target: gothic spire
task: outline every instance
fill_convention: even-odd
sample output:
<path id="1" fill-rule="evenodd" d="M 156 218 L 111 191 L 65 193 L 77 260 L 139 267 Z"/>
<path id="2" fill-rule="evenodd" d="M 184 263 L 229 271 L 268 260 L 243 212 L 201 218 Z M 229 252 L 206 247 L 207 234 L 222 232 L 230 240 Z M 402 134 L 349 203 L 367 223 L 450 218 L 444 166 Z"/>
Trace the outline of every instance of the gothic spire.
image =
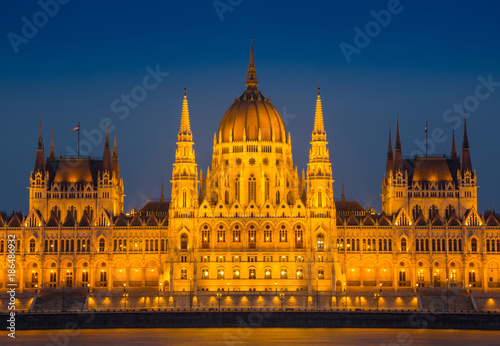
<path id="1" fill-rule="evenodd" d="M 391 133 L 391 129 L 389 127 L 389 141 L 387 155 L 386 173 L 386 177 L 388 177 L 389 173 L 394 169 L 394 157 L 392 147 Z"/>
<path id="2" fill-rule="evenodd" d="M 394 166 L 394 171 L 398 170 L 402 170 L 403 166 L 402 156 L 401 143 L 399 129 L 399 116 L 397 119 L 397 131 L 395 145 Z"/>
<path id="3" fill-rule="evenodd" d="M 452 142 L 451 157 L 452 159 L 456 159 L 457 157 L 457 153 L 455 143 L 455 137 L 454 130 L 453 128 L 452 138 Z"/>
<path id="4" fill-rule="evenodd" d="M 467 170 L 472 172 L 472 167 L 470 154 L 469 147 L 469 143 L 468 139 L 467 130 L 466 120 L 464 117 L 464 133 L 462 147 L 461 168 L 462 172 L 467 171 Z"/>
<path id="5" fill-rule="evenodd" d="M 40 118 L 39 132 L 39 136 L 37 146 L 37 150 L 36 154 L 34 172 L 42 172 L 42 176 L 45 172 L 45 166 L 44 149 L 44 145 L 42 135 L 42 125 L 41 120 Z"/>
<path id="6" fill-rule="evenodd" d="M 253 42 L 253 35 L 251 38 L 250 56 L 248 70 L 246 78 L 246 82 L 247 90 L 250 89 L 256 89 L 258 85 L 258 76 L 256 72 L 255 64 L 254 63 Z"/>
<path id="7" fill-rule="evenodd" d="M 341 198 L 341 202 L 345 202 L 344 186 L 344 182 L 342 182 L 342 191 Z"/>
<path id="8" fill-rule="evenodd" d="M 320 95 L 320 89 L 318 85 L 318 93 L 316 103 L 316 108 L 314 126 L 313 136 L 314 134 L 318 135 L 322 135 L 322 134 L 326 135 L 324 127 L 324 122 L 322 109 L 322 105 Z"/>
<path id="9" fill-rule="evenodd" d="M 55 156 L 54 141 L 53 131 L 52 129 L 51 140 L 51 144 L 49 154 L 49 160 L 55 160 Z"/>
<path id="10" fill-rule="evenodd" d="M 112 157 L 112 169 L 114 173 L 117 180 L 118 184 L 120 183 L 120 178 L 119 163 L 118 159 L 117 140 L 117 136 L 116 131 L 115 129 L 114 137 L 114 141 Z"/>
<path id="11" fill-rule="evenodd" d="M 192 133 L 190 127 L 190 121 L 188 104 L 187 95 L 187 90 L 188 89 L 184 88 L 184 96 L 181 117 L 181 123 L 179 133 L 179 141 L 192 141 Z"/>
<path id="12" fill-rule="evenodd" d="M 163 178 L 162 180 L 161 187 L 161 191 L 160 202 L 164 202 L 164 198 L 163 185 Z"/>
<path id="13" fill-rule="evenodd" d="M 104 146 L 103 161 L 103 165 L 102 172 L 106 171 L 110 172 L 111 170 L 111 152 L 109 139 L 109 135 L 108 122 L 106 124 L 106 133 Z"/>

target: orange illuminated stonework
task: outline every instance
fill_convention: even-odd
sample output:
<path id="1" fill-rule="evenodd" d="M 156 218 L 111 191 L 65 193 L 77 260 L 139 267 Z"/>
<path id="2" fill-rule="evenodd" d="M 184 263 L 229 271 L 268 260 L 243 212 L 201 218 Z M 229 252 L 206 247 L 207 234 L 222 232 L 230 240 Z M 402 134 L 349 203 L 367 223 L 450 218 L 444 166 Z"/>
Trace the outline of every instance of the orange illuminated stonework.
<path id="1" fill-rule="evenodd" d="M 163 199 L 149 202 L 139 211 L 123 214 L 123 183 L 119 173 L 116 137 L 112 154 L 107 133 L 102 159 L 55 158 L 52 141 L 49 157 L 45 160 L 41 132 L 38 143 L 34 169 L 30 177 L 30 213 L 26 216 L 15 214 L 1 221 L 0 251 L 6 252 L 6 234 L 16 234 L 18 241 L 18 271 L 16 279 L 22 288 L 28 290 L 40 287 L 85 287 L 119 291 L 131 288 L 143 288 L 169 293 L 192 292 L 197 298 L 225 290 L 245 292 L 301 292 L 309 300 L 315 291 L 335 293 L 347 290 L 409 290 L 418 287 L 444 287 L 454 282 L 459 287 L 476 287 L 486 291 L 499 288 L 500 252 L 499 217 L 493 213 L 479 214 L 477 210 L 477 177 L 472 167 L 466 128 L 464 134 L 461 158 L 456 154 L 454 136 L 451 157 L 403 158 L 398 125 L 394 152 L 390 137 L 385 176 L 382 183 L 382 213 L 378 214 L 342 197 L 334 201 L 332 172 L 319 88 L 317 97 L 307 170 L 299 172 L 293 163 L 291 138 L 279 113 L 268 98 L 259 91 L 252 46 L 245 90 L 227 110 L 214 137 L 212 164 L 204 173 L 197 166 L 186 90 L 184 94 L 180 126 L 172 173 L 170 202 Z M 3 261 L 0 270 L 0 283 L 5 290 L 6 272 Z"/>

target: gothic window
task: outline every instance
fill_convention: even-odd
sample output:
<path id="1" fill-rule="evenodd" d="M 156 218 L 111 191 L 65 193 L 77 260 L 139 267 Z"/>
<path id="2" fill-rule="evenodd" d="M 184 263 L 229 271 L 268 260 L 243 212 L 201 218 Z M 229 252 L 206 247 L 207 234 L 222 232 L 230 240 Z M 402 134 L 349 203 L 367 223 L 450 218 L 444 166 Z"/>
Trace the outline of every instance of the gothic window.
<path id="1" fill-rule="evenodd" d="M 473 238 L 471 241 L 471 251 L 473 252 L 477 252 L 477 242 L 476 238 Z"/>
<path id="2" fill-rule="evenodd" d="M 240 197 L 240 180 L 239 175 L 236 179 L 235 184 L 235 197 L 236 201 L 238 201 L 239 203 Z"/>
<path id="3" fill-rule="evenodd" d="M 303 270 L 302 268 L 298 268 L 296 271 L 296 279 L 303 279 Z"/>
<path id="4" fill-rule="evenodd" d="M 415 205 L 412 210 L 412 215 L 414 220 L 416 220 L 421 212 L 422 212 L 422 208 L 418 205 Z"/>
<path id="5" fill-rule="evenodd" d="M 187 250 L 188 242 L 188 237 L 186 233 L 183 233 L 181 236 L 180 242 L 181 246 L 180 245 L 181 250 Z"/>
<path id="6" fill-rule="evenodd" d="M 320 189 L 322 188 L 318 189 L 318 193 L 317 197 L 318 199 L 317 203 L 318 207 L 322 207 L 323 205 L 323 198 L 322 189 Z"/>
<path id="7" fill-rule="evenodd" d="M 187 205 L 187 193 L 186 189 L 183 189 L 182 192 L 182 207 L 186 207 Z"/>
<path id="8" fill-rule="evenodd" d="M 281 242 L 285 242 L 289 241 L 287 239 L 287 231 L 284 225 L 282 225 L 279 234 L 280 232 L 280 237 L 279 241 Z"/>
<path id="9" fill-rule="evenodd" d="M 235 225 L 235 226 L 232 233 L 233 238 L 233 242 L 241 242 L 241 230 L 240 230 L 238 225 Z"/>
<path id="10" fill-rule="evenodd" d="M 446 208 L 445 213 L 446 219 L 448 219 L 455 213 L 455 209 L 452 205 L 448 205 Z"/>
<path id="11" fill-rule="evenodd" d="M 229 193 L 226 189 L 225 194 L 225 204 L 229 204 Z"/>
<path id="12" fill-rule="evenodd" d="M 269 200 L 269 179 L 266 175 L 265 180 L 265 192 L 264 199 L 265 201 Z"/>
<path id="13" fill-rule="evenodd" d="M 225 230 L 223 226 L 221 224 L 217 232 L 217 242 L 225 242 Z"/>
<path id="14" fill-rule="evenodd" d="M 297 226 L 297 230 L 296 228 L 294 233 L 295 237 L 295 243 L 303 243 L 303 230 L 298 228 L 301 226 Z"/>
<path id="15" fill-rule="evenodd" d="M 264 235 L 264 242 L 272 242 L 272 230 L 271 230 L 269 225 L 267 225 L 265 226 Z"/>
<path id="16" fill-rule="evenodd" d="M 248 239 L 250 243 L 255 243 L 256 241 L 256 231 L 253 225 L 251 225 L 250 228 L 248 236 Z"/>
<path id="17" fill-rule="evenodd" d="M 224 279 L 224 270 L 223 268 L 219 268 L 217 271 L 217 279 Z"/>
<path id="18" fill-rule="evenodd" d="M 104 252 L 105 248 L 105 242 L 104 238 L 101 238 L 99 241 L 99 252 Z"/>
<path id="19" fill-rule="evenodd" d="M 401 251 L 407 251 L 407 241 L 405 237 L 404 236 L 401 240 Z"/>
<path id="20" fill-rule="evenodd" d="M 317 240 L 317 250 L 323 250 L 324 248 L 324 236 L 321 232 L 319 235 L 318 233 Z"/>
<path id="21" fill-rule="evenodd" d="M 280 279 L 285 279 L 289 278 L 287 276 L 287 268 L 282 268 L 280 272 Z"/>
<path id="22" fill-rule="evenodd" d="M 280 202 L 280 191 L 277 191 L 276 194 L 276 203 L 279 204 Z"/>
<path id="23" fill-rule="evenodd" d="M 240 279 L 240 269 L 238 268 L 234 268 L 233 271 L 233 279 Z"/>
<path id="24" fill-rule="evenodd" d="M 181 268 L 181 275 L 180 279 L 183 280 L 187 280 L 187 268 L 183 268 L 185 267 Z"/>
<path id="25" fill-rule="evenodd" d="M 35 248 L 36 244 L 34 239 L 31 239 L 29 245 L 29 251 L 30 253 L 34 253 L 35 252 Z"/>
<path id="26" fill-rule="evenodd" d="M 438 209 L 436 205 L 432 205 L 429 209 L 429 220 L 432 220 L 434 218 L 438 211 Z"/>
<path id="27" fill-rule="evenodd" d="M 211 195 L 211 203 L 212 205 L 216 205 L 218 201 L 218 196 L 217 192 L 213 191 Z"/>
<path id="28" fill-rule="evenodd" d="M 256 202 L 256 180 L 254 176 L 255 175 L 251 175 L 249 179 L 248 186 L 248 203 L 252 202 L 252 201 Z"/>

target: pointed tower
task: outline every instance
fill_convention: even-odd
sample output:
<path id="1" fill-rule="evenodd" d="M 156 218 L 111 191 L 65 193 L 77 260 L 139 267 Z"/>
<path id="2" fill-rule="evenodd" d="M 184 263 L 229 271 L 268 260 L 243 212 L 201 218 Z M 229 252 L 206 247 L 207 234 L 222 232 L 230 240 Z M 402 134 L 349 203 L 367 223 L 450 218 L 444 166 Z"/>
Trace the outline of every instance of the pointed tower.
<path id="1" fill-rule="evenodd" d="M 40 172 L 43 178 L 46 170 L 45 167 L 44 146 L 42 135 L 42 124 L 40 119 L 39 132 L 39 136 L 37 145 L 37 149 L 34 168 L 33 175 L 36 175 L 37 172 Z"/>
<path id="2" fill-rule="evenodd" d="M 118 157 L 117 142 L 117 135 L 115 130 L 114 137 L 114 141 L 112 157 L 112 170 L 117 182 L 117 184 L 120 184 L 120 174 Z"/>
<path id="3" fill-rule="evenodd" d="M 307 168 L 307 189 L 308 203 L 309 207 L 328 208 L 334 208 L 333 199 L 333 194 L 332 183 L 333 185 L 331 165 L 329 158 L 329 154 L 328 145 L 324 123 L 320 93 L 320 89 L 318 86 L 318 91 L 315 116 L 314 127 L 312 134 L 311 148 L 309 155 L 309 162 Z"/>
<path id="4" fill-rule="evenodd" d="M 386 173 L 386 179 L 389 179 L 392 171 L 393 171 L 394 167 L 394 157 L 392 148 L 391 133 L 391 129 L 389 129 L 389 141 L 387 154 Z"/>
<path id="5" fill-rule="evenodd" d="M 344 184 L 342 181 L 342 191 L 341 198 L 341 202 L 345 202 L 345 197 L 344 188 Z"/>
<path id="6" fill-rule="evenodd" d="M 164 198 L 163 185 L 163 178 L 162 180 L 161 187 L 161 191 L 160 202 L 164 202 Z"/>
<path id="7" fill-rule="evenodd" d="M 247 71 L 246 82 L 247 90 L 250 89 L 257 89 L 258 83 L 258 76 L 256 72 L 256 68 L 254 63 L 253 42 L 253 36 L 251 39 L 250 57 L 249 62 L 248 73 Z"/>
<path id="8" fill-rule="evenodd" d="M 111 172 L 111 152 L 109 139 L 108 122 L 106 125 L 106 133 L 104 147 L 103 160 L 103 164 L 102 173 L 106 172 Z"/>
<path id="9" fill-rule="evenodd" d="M 452 144 L 451 155 L 451 159 L 457 159 L 457 153 L 455 143 L 455 137 L 454 130 L 453 128 L 452 139 Z"/>
<path id="10" fill-rule="evenodd" d="M 463 174 L 467 171 L 473 172 L 472 171 L 472 167 L 470 153 L 469 148 L 469 144 L 467 132 L 467 128 L 466 119 L 464 119 L 464 133 L 462 146 L 461 167 L 462 174 Z"/>
<path id="11" fill-rule="evenodd" d="M 397 130 L 395 146 L 394 163 L 394 167 L 393 171 L 395 172 L 403 169 L 403 163 L 402 156 L 401 143 L 399 129 L 399 117 L 397 120 Z"/>
<path id="12" fill-rule="evenodd" d="M 54 141 L 53 131 L 52 130 L 51 139 L 51 144 L 50 149 L 49 156 L 48 160 L 51 161 L 55 160 L 55 156 Z"/>
<path id="13" fill-rule="evenodd" d="M 190 120 L 186 88 L 184 88 L 184 96 L 182 108 L 180 129 L 178 133 L 177 149 L 175 156 L 175 162 L 173 166 L 172 191 L 171 199 L 173 204 L 173 210 L 177 210 L 181 209 L 183 213 L 187 212 L 186 209 L 194 210 L 198 203 L 198 175 L 197 166 L 195 160 L 195 155 L 193 137 L 190 126 Z"/>

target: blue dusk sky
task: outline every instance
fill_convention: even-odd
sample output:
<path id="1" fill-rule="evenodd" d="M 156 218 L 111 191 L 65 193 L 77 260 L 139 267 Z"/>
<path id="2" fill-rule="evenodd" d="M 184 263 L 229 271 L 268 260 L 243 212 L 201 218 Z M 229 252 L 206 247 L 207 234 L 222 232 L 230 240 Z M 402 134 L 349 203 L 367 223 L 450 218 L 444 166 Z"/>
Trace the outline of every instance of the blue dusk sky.
<path id="1" fill-rule="evenodd" d="M 457 148 L 461 149 L 464 110 L 469 118 L 467 124 L 473 168 L 477 171 L 479 190 L 478 210 L 500 208 L 500 163 L 495 153 L 499 151 L 500 103 L 500 5 L 498 1 L 295 1 L 210 0 L 206 1 L 109 1 L 28 0 L 2 2 L 0 13 L 0 112 L 2 121 L 0 187 L 0 210 L 28 212 L 28 178 L 34 164 L 40 116 L 42 120 L 46 156 L 50 146 L 50 133 L 54 131 L 56 155 L 71 155 L 76 152 L 77 134 L 70 131 L 79 121 L 81 125 L 82 154 L 100 157 L 103 150 L 102 127 L 107 116 L 117 133 L 121 173 L 125 187 L 125 211 L 142 207 L 149 198 L 159 198 L 161 181 L 165 181 L 165 195 L 170 196 L 170 181 L 182 106 L 183 88 L 187 86 L 191 120 L 198 165 L 205 172 L 211 161 L 213 137 L 226 110 L 244 89 L 250 44 L 250 29 L 253 24 L 255 60 L 261 90 L 281 113 L 291 136 L 295 165 L 301 170 L 307 165 L 318 83 L 320 84 L 335 187 L 335 197 L 339 199 L 343 180 L 347 197 L 356 198 L 361 205 L 381 211 L 381 185 L 385 169 L 389 125 L 393 130 L 393 144 L 397 113 L 399 117 L 403 156 L 425 152 L 425 122 L 429 127 L 429 154 L 450 154 L 452 127 L 456 127 Z M 124 98 L 133 93 L 127 105 Z"/>

